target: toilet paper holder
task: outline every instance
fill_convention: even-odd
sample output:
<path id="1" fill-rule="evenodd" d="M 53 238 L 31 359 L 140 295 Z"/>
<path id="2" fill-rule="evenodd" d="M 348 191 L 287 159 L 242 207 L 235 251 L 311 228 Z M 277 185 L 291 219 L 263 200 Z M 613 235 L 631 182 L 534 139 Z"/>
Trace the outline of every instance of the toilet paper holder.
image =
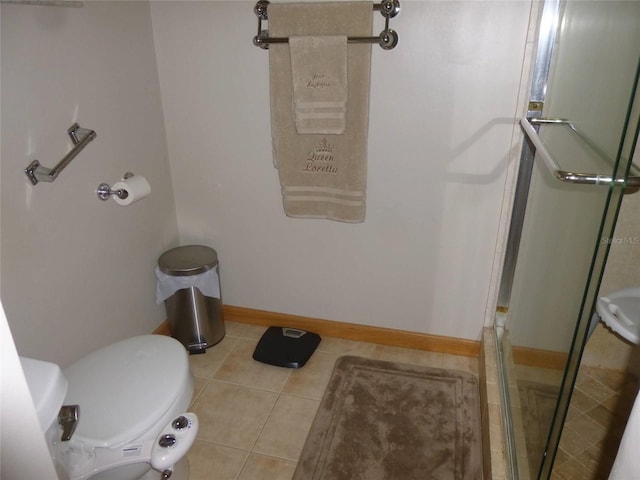
<path id="1" fill-rule="evenodd" d="M 112 190 L 109 184 L 105 183 L 100 183 L 96 190 L 96 194 L 100 200 L 107 201 L 112 195 L 116 196 L 121 199 L 125 199 L 129 196 L 129 192 L 124 189 Z M 123 181 L 128 179 L 134 176 L 134 174 L 130 172 L 126 172 L 122 179 Z"/>

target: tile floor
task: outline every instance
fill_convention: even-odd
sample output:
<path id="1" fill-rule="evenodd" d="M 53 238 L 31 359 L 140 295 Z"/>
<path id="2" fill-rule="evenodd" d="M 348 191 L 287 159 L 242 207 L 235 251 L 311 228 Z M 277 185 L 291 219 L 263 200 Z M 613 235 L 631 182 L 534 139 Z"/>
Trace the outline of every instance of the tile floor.
<path id="1" fill-rule="evenodd" d="M 636 377 L 618 370 L 592 367 L 582 365 L 579 371 L 551 476 L 551 480 L 607 480 L 638 389 L 639 382 Z M 517 365 L 515 369 L 519 380 L 525 380 L 558 387 L 562 380 L 563 371 Z M 535 461 L 531 463 L 535 463 L 530 478 L 536 478 L 538 465 Z M 525 437 L 532 432 L 523 431 Z M 541 454 L 541 452 L 528 452 L 536 455 Z M 528 472 L 522 472 L 521 477 Z"/>
<path id="2" fill-rule="evenodd" d="M 552 474 L 552 480 L 606 480 L 612 467 L 623 432 L 637 393 L 639 382 L 637 378 L 622 371 L 582 366 L 579 371 L 567 418 L 562 435 Z"/>
<path id="3" fill-rule="evenodd" d="M 519 477 L 524 480 L 530 480 L 537 479 L 541 459 L 543 454 L 555 408 L 555 404 L 563 377 L 564 371 L 559 369 L 554 369 L 517 364 L 512 364 L 510 376 L 514 381 L 510 389 L 511 408 L 517 458 L 517 464 Z M 539 394 L 531 397 L 526 393 L 530 390 Z M 533 404 L 528 403 L 533 400 Z"/>
<path id="4" fill-rule="evenodd" d="M 195 392 L 191 409 L 198 415 L 200 426 L 198 437 L 189 454 L 190 480 L 291 480 L 307 435 L 336 360 L 341 355 L 349 354 L 384 360 L 462 370 L 478 375 L 478 358 L 421 351 L 325 337 L 308 363 L 300 369 L 288 369 L 261 364 L 252 359 L 253 350 L 266 327 L 226 321 L 226 336 L 220 343 L 209 349 L 206 354 L 190 356 L 191 368 L 196 380 Z"/>

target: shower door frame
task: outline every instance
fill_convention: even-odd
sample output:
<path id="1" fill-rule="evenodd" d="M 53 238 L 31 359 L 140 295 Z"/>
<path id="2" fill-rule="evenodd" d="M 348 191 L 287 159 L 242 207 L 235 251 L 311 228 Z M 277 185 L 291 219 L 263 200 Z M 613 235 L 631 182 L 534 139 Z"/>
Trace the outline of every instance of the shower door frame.
<path id="1" fill-rule="evenodd" d="M 505 327 L 506 314 L 509 305 L 526 210 L 533 170 L 535 153 L 528 141 L 523 140 L 506 248 L 498 295 L 495 326 L 498 372 L 501 400 L 504 410 L 502 419 L 505 432 L 505 443 L 508 479 L 518 479 L 517 453 L 510 410 L 511 406 L 508 381 L 506 377 L 502 339 Z M 528 118 L 541 116 L 545 98 L 546 89 L 551 67 L 551 62 L 560 11 L 560 0 L 545 0 L 540 17 L 537 44 L 533 68 L 529 101 L 526 114 Z"/>
<path id="2" fill-rule="evenodd" d="M 524 223 L 536 152 L 529 139 L 525 137 L 522 147 L 502 274 L 499 287 L 495 326 L 500 391 L 502 403 L 505 407 L 503 417 L 505 436 L 508 478 L 518 479 L 517 455 L 510 411 L 509 386 L 506 376 L 502 341 L 510 299 Z M 598 241 L 595 247 L 575 329 L 567 359 L 554 414 L 537 478 L 545 479 L 550 477 L 586 340 L 588 328 L 602 278 L 610 244 Z M 545 0 L 539 20 L 539 34 L 534 61 L 529 101 L 526 115 L 528 119 L 541 118 L 542 114 L 561 11 L 561 0 Z M 638 123 L 635 124 L 635 133 L 629 138 L 629 119 L 640 110 L 640 95 L 638 91 L 639 63 L 633 90 L 633 96 L 628 110 L 617 159 L 607 193 L 597 238 L 612 237 L 633 157 L 634 149 L 638 142 Z M 619 164 L 620 153 L 626 149 L 630 154 L 625 166 Z M 534 125 L 536 133 L 541 126 Z"/>

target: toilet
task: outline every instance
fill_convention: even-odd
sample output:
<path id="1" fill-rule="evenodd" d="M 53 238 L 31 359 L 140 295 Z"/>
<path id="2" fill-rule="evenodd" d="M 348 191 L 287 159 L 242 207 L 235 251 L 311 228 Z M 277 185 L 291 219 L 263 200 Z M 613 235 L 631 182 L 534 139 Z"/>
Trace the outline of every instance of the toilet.
<path id="1" fill-rule="evenodd" d="M 596 312 L 597 316 L 606 326 L 626 340 L 634 344 L 640 343 L 640 287 L 634 287 L 620 290 L 599 298 L 596 304 Z M 595 313 L 591 324 L 590 335 L 595 328 L 597 321 Z"/>
<path id="2" fill-rule="evenodd" d="M 171 337 L 159 335 L 142 335 L 123 340 L 93 352 L 63 370 L 54 364 L 24 357 L 20 358 L 27 381 L 50 452 L 60 479 L 77 480 L 131 480 L 188 479 L 188 466 L 186 455 L 197 435 L 198 419 L 193 413 L 187 412 L 193 393 L 194 381 L 189 369 L 188 355 L 181 343 Z M 77 422 L 74 418 L 76 404 L 79 412 Z M 65 433 L 70 434 L 68 441 L 61 439 Z"/>

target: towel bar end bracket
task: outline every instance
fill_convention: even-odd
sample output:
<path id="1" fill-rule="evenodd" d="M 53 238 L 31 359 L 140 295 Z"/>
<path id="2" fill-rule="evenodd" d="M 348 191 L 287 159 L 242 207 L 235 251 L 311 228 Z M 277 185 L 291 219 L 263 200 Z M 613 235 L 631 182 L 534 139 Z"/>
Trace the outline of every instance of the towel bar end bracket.
<path id="1" fill-rule="evenodd" d="M 49 175 L 51 171 L 49 168 L 42 166 L 38 160 L 33 160 L 27 167 L 25 170 L 26 175 L 34 186 L 38 184 L 41 181 L 46 181 L 49 179 Z"/>

